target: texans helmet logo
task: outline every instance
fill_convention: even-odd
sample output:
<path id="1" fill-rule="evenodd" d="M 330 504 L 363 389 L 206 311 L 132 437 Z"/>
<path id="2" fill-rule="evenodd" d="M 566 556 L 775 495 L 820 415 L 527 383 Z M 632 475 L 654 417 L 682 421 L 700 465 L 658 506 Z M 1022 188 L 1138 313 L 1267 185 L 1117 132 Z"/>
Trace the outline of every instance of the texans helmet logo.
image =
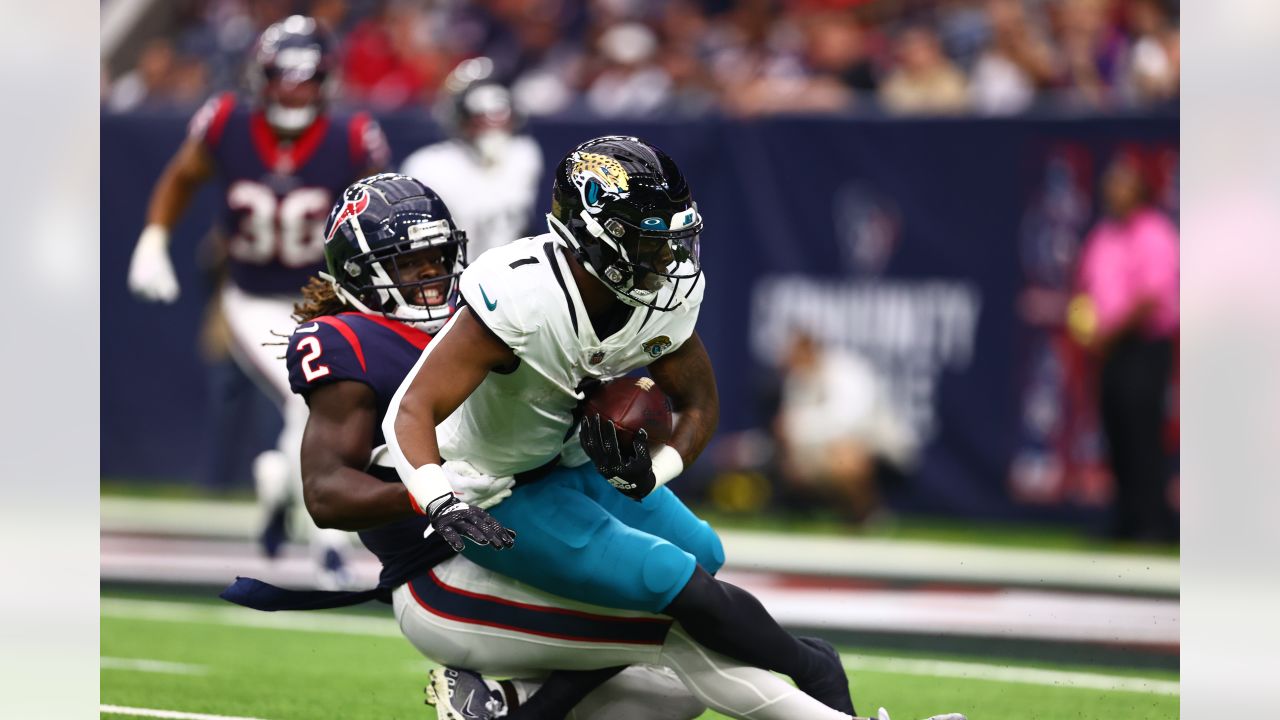
<path id="1" fill-rule="evenodd" d="M 366 189 L 361 187 L 354 198 L 346 200 L 343 206 L 334 219 L 327 235 L 326 242 L 331 241 L 340 226 L 349 218 L 357 217 L 367 209 L 370 200 Z"/>

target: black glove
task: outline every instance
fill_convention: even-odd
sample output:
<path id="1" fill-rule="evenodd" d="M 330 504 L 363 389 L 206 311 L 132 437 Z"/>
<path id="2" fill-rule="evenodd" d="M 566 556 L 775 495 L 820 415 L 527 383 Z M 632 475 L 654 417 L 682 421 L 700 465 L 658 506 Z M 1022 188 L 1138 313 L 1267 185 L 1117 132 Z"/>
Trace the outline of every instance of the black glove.
<path id="1" fill-rule="evenodd" d="M 433 528 L 455 552 L 460 552 L 464 549 L 463 536 L 482 546 L 491 546 L 499 550 L 514 546 L 515 532 L 504 527 L 484 510 L 466 504 L 450 493 L 437 499 L 428 504 L 428 517 Z"/>
<path id="2" fill-rule="evenodd" d="M 646 430 L 641 429 L 634 436 L 630 457 L 624 459 L 617 436 L 615 424 L 611 421 L 603 422 L 600 414 L 584 417 L 579 433 L 579 439 L 583 449 L 593 462 L 598 470 L 616 489 L 638 502 L 655 489 L 656 482 L 649 453 Z"/>

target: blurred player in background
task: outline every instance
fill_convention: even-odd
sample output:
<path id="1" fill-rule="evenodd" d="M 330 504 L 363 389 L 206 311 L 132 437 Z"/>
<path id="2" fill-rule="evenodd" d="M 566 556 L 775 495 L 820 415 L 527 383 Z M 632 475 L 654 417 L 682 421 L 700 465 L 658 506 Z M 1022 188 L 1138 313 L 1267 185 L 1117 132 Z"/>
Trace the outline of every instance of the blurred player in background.
<path id="1" fill-rule="evenodd" d="M 431 187 L 447 202 L 459 226 L 467 230 L 469 241 L 469 254 L 474 259 L 486 250 L 506 244 L 524 236 L 528 228 L 543 167 L 542 151 L 532 137 L 516 134 L 520 123 L 508 89 L 493 80 L 493 63 L 488 57 L 465 60 L 446 79 L 436 114 L 442 126 L 453 136 L 449 139 L 417 150 L 404 161 L 402 171 Z"/>
<path id="2" fill-rule="evenodd" d="M 455 546 L 477 564 L 545 591 L 596 605 L 666 614 L 676 618 L 697 642 L 744 663 L 789 674 L 802 690 L 834 709 L 853 715 L 847 679 L 834 648 L 816 639 L 797 639 L 782 629 L 754 596 L 713 576 L 725 559 L 718 537 L 665 486 L 702 452 L 719 419 L 719 402 L 709 358 L 694 329 L 705 286 L 698 253 L 702 221 L 682 172 L 664 152 L 634 137 L 608 136 L 585 142 L 564 157 L 556 171 L 547 233 L 510 244 L 479 257 L 462 276 L 460 292 L 464 306 L 416 364 L 388 410 L 382 427 L 396 468 L 420 510 L 435 519 L 460 508 L 441 459 L 464 459 L 491 476 L 527 474 L 527 481 L 493 511 L 500 522 L 519 533 L 520 541 L 505 551 L 506 536 L 481 527 L 471 536 L 480 546 Z M 679 413 L 670 442 L 650 448 L 642 431 L 629 446 L 620 448 L 613 424 L 597 416 L 583 418 L 578 443 L 573 441 L 583 387 L 592 382 L 622 375 L 645 366 Z"/>
<path id="3" fill-rule="evenodd" d="M 280 406 L 285 425 L 276 450 L 261 454 L 254 462 L 254 477 L 264 518 L 261 540 L 267 555 L 275 557 L 283 545 L 287 520 L 309 528 L 321 584 L 333 585 L 345 583 L 344 550 L 349 544 L 343 532 L 316 530 L 303 512 L 287 512 L 300 486 L 299 448 L 307 407 L 289 392 L 287 373 L 271 333 L 290 326 L 290 312 L 298 290 L 319 267 L 323 257 L 324 221 L 335 198 L 350 181 L 383 168 L 389 160 L 389 150 L 379 126 L 366 114 L 340 118 L 328 114 L 326 104 L 334 51 L 332 38 L 309 17 L 292 16 L 268 27 L 255 46 L 248 75 L 254 101 L 245 104 L 229 92 L 209 100 L 191 120 L 188 137 L 162 174 L 152 193 L 146 226 L 134 250 L 127 279 L 131 290 L 142 299 L 170 303 L 178 299 L 179 287 L 169 255 L 169 234 L 201 185 L 216 178 L 224 196 L 221 228 L 225 234 L 228 277 L 218 298 L 231 335 L 233 356 L 247 375 Z"/>

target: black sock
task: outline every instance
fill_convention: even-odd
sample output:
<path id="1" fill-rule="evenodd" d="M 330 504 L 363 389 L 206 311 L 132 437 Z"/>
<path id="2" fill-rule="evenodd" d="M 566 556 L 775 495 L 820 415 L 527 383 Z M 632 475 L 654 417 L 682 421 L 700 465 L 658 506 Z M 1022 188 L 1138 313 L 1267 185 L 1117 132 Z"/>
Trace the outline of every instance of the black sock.
<path id="1" fill-rule="evenodd" d="M 525 703 L 515 706 L 509 702 L 510 708 L 506 720 L 561 720 L 585 697 L 592 691 L 623 670 L 625 665 L 596 670 L 582 671 L 557 671 L 550 674 L 547 679 Z"/>
<path id="2" fill-rule="evenodd" d="M 800 682 L 813 677 L 829 664 L 830 660 L 803 643 L 782 628 L 757 599 L 747 591 L 713 577 L 699 566 L 687 585 L 663 612 L 675 618 L 696 642 L 710 649 L 749 665 L 782 673 Z"/>

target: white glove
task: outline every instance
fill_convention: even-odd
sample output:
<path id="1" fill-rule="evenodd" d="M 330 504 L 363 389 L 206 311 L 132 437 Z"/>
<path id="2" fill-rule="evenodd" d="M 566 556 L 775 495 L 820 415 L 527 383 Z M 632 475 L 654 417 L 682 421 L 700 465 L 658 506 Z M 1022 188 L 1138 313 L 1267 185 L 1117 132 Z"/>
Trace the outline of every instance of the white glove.
<path id="1" fill-rule="evenodd" d="M 179 295 L 179 286 L 168 252 L 168 230 L 162 226 L 153 224 L 146 227 L 140 237 L 132 255 L 128 275 L 128 284 L 131 291 L 137 296 L 146 300 L 173 303 Z"/>
<path id="2" fill-rule="evenodd" d="M 471 506 L 486 509 L 493 507 L 512 494 L 515 479 L 511 476 L 494 477 L 482 473 L 468 462 L 461 460 L 451 460 L 444 463 L 442 467 L 455 496 L 464 503 Z"/>

